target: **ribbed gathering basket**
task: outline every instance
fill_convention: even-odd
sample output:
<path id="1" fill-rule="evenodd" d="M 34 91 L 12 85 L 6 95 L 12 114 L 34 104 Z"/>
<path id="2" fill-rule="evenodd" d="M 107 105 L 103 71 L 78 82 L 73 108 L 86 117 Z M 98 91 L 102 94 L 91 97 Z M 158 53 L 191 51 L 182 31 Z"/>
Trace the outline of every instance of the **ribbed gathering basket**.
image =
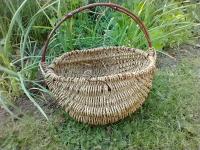
<path id="1" fill-rule="evenodd" d="M 152 47 L 152 44 L 147 30 L 142 21 L 135 15 L 125 8 L 113 3 L 95 3 L 77 9 L 71 12 L 66 14 L 64 18 L 56 25 L 49 35 L 44 45 L 40 67 L 48 86 L 54 95 L 59 105 L 61 105 L 72 117 L 81 122 L 97 125 L 101 125 L 115 122 L 127 116 L 137 110 L 143 103 L 148 95 L 152 85 L 152 81 L 155 69 L 156 54 Z M 50 39 L 58 27 L 66 20 L 70 18 L 74 15 L 84 10 L 93 8 L 97 6 L 106 6 L 123 13 L 132 18 L 139 26 L 142 31 L 143 31 L 148 42 L 149 50 L 146 52 L 135 48 L 123 47 L 105 47 L 83 50 L 76 50 L 64 54 L 56 59 L 49 65 L 45 62 L 45 56 Z"/>

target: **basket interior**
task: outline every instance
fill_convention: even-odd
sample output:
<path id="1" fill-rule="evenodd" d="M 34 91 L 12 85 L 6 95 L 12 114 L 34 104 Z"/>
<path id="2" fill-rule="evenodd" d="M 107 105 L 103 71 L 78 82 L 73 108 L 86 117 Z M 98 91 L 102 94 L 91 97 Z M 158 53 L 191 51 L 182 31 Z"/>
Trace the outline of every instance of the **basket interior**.
<path id="1" fill-rule="evenodd" d="M 75 51 L 63 54 L 62 56 L 55 59 L 51 66 L 56 74 L 60 76 L 67 77 L 77 77 L 77 78 L 81 77 L 90 78 L 95 77 L 99 77 L 111 75 L 127 72 L 139 72 L 149 66 L 150 62 L 150 61 L 144 52 L 137 52 L 139 51 L 132 48 L 121 48 L 115 47 L 113 48 L 99 48 L 90 50 L 82 51 Z"/>

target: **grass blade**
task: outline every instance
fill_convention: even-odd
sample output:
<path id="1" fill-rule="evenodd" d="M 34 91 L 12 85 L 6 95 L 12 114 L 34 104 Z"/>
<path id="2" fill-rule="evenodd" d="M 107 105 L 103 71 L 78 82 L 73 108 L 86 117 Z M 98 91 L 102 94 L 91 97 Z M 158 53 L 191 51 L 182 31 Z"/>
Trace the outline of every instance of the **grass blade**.
<path id="1" fill-rule="evenodd" d="M 18 74 L 20 81 L 22 89 L 31 102 L 35 105 L 45 118 L 48 120 L 48 118 L 46 114 L 43 110 L 39 105 L 30 94 L 28 90 L 26 88 L 24 84 L 23 78 L 22 77 L 20 73 L 18 73 Z"/>

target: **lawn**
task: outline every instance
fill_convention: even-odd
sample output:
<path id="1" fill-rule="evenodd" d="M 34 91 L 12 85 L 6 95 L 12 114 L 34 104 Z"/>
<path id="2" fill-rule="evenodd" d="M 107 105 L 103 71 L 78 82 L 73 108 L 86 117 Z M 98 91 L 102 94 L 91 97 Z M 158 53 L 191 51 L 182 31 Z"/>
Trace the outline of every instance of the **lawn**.
<path id="1" fill-rule="evenodd" d="M 93 126 L 86 124 L 80 123 L 71 118 L 64 110 L 55 103 L 55 99 L 43 81 L 39 67 L 42 47 L 48 34 L 55 26 L 58 20 L 68 12 L 78 7 L 94 2 L 109 2 L 105 0 L 62 0 L 46 0 L 42 1 L 36 0 L 19 0 L 11 1 L 4 0 L 0 5 L 0 119 L 0 149 L 7 150 L 13 149 L 16 150 L 70 149 L 85 150 L 101 149 L 106 150 L 131 149 L 192 149 L 196 150 L 200 149 L 200 58 L 200 50 L 199 41 L 200 29 L 199 2 L 193 1 L 171 0 L 129 0 L 123 1 L 119 0 L 110 0 L 127 8 L 141 18 L 148 29 L 153 45 L 157 52 L 157 68 L 153 82 L 153 86 L 149 95 L 144 104 L 136 112 L 124 119 L 112 124 L 101 126 Z M 56 32 L 50 41 L 47 57 L 48 64 L 56 57 L 66 52 L 76 49 L 80 50 L 102 46 L 124 46 L 140 48 L 145 51 L 147 44 L 143 34 L 139 29 L 139 27 L 126 16 L 104 7 L 97 7 L 74 17 L 63 24 Z"/>

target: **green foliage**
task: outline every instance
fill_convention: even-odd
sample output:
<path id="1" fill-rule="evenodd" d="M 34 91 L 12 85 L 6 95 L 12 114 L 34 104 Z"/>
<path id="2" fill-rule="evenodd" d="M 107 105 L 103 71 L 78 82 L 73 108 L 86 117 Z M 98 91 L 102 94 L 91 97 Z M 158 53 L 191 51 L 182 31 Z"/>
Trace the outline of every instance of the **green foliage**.
<path id="1" fill-rule="evenodd" d="M 58 51 L 48 54 L 51 55 L 57 56 L 64 52 L 69 51 L 75 49 L 81 49 L 95 47 L 99 46 L 118 45 L 123 45 L 145 49 L 146 43 L 144 36 L 137 25 L 128 17 L 112 10 L 107 8 L 96 8 L 91 12 L 82 14 L 78 14 L 74 19 L 68 20 L 61 28 L 53 39 L 53 46 L 51 47 L 52 51 Z M 164 47 L 169 47 L 178 45 L 191 39 L 192 35 L 191 30 L 192 32 L 193 27 L 198 25 L 193 21 L 189 15 L 189 12 L 185 13 L 185 8 L 194 8 L 197 4 L 181 2 L 167 1 L 159 1 L 151 0 L 149 1 L 145 0 L 141 1 L 137 0 L 133 2 L 128 0 L 126 3 L 119 2 L 136 14 L 142 19 L 148 28 L 152 39 L 154 48 L 161 52 Z M 53 49 L 56 44 L 57 50 Z"/>
<path id="2" fill-rule="evenodd" d="M 36 50 L 37 42 L 30 39 L 35 36 L 31 32 L 32 27 L 38 17 L 40 17 L 41 12 L 45 11 L 46 9 L 55 4 L 55 2 L 51 3 L 45 3 L 42 8 L 40 6 L 35 14 L 31 14 L 31 5 L 26 5 L 27 1 L 22 1 L 16 9 L 14 6 L 18 6 L 18 1 L 13 2 L 9 1 L 4 1 L 5 6 L 7 6 L 8 10 L 8 14 L 10 13 L 13 15 L 10 21 L 9 27 L 6 36 L 3 31 L 3 40 L 0 51 L 1 51 L 0 56 L 0 76 L 1 74 L 0 87 L 1 97 L 5 101 L 8 99 L 12 99 L 14 101 L 15 97 L 19 95 L 22 91 L 31 98 L 31 93 L 24 88 L 25 86 L 28 88 L 29 82 L 36 82 L 34 81 L 30 81 L 37 73 L 37 68 L 40 56 L 37 55 L 39 54 Z M 45 115 L 40 107 L 36 103 L 34 99 L 31 99 L 34 103 L 44 115 Z M 29 15 L 27 23 L 23 17 L 26 17 L 26 15 Z M 20 15 L 21 13 L 25 13 L 25 15 Z M 36 2 L 32 1 L 36 6 Z M 29 10 L 29 13 L 25 12 Z M 19 46 L 13 46 L 17 44 Z M 0 24 L 3 26 L 5 24 Z M 21 36 L 14 36 L 19 35 Z M 33 8 L 34 11 L 34 5 Z M 20 40 L 17 39 L 20 38 Z M 28 8 L 25 7 L 30 7 Z"/>

